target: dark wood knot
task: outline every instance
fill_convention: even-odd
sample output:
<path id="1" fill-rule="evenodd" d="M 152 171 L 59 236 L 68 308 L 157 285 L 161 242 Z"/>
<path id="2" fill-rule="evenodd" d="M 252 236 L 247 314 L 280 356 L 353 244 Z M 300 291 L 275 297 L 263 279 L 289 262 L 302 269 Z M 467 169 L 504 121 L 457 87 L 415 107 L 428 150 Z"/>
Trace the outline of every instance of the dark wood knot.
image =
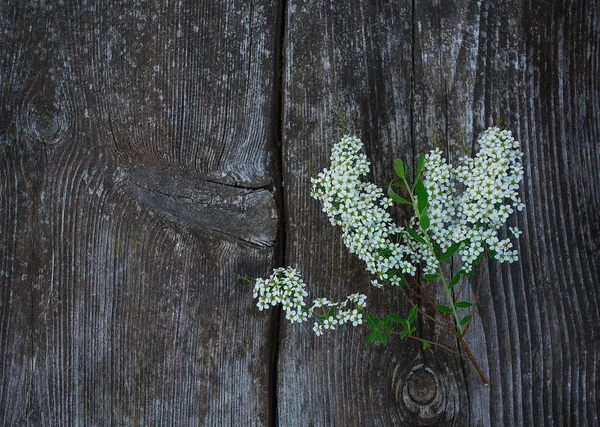
<path id="1" fill-rule="evenodd" d="M 57 145 L 65 138 L 69 125 L 68 120 L 63 111 L 52 106 L 37 106 L 30 102 L 25 108 L 21 120 L 21 129 L 24 135 L 47 145 Z"/>
<path id="2" fill-rule="evenodd" d="M 423 368 L 421 368 L 411 373 L 407 385 L 408 393 L 415 402 L 421 405 L 426 405 L 432 402 L 437 392 L 437 384 L 434 375 Z"/>
<path id="3" fill-rule="evenodd" d="M 431 368 L 421 365 L 414 367 L 399 378 L 398 379 L 397 397 L 402 401 L 402 412 L 406 413 L 406 418 L 411 420 L 415 425 L 425 426 L 432 425 L 437 425 L 445 416 L 447 409 L 448 398 L 446 386 L 441 379 Z"/>

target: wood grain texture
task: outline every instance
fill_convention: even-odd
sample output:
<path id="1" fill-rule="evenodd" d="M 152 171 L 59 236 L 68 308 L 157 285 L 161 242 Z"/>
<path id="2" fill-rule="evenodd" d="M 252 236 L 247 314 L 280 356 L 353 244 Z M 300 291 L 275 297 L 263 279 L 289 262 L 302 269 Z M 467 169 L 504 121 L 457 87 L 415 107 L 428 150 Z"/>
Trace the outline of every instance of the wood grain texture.
<path id="1" fill-rule="evenodd" d="M 595 2 L 482 2 L 470 1 L 356 2 L 349 4 L 290 1 L 287 13 L 284 86 L 284 172 L 287 213 L 287 263 L 299 267 L 315 296 L 339 297 L 368 286 L 360 263 L 341 247 L 338 230 L 332 230 L 316 201 L 309 199 L 310 175 L 328 164 L 329 150 L 338 137 L 337 124 L 343 118 L 347 131 L 361 135 L 373 165 L 372 180 L 385 186 L 391 177 L 391 158 L 400 157 L 414 162 L 417 153 L 430 149 L 434 139 L 454 162 L 465 148 L 473 154 L 477 135 L 498 119 L 520 139 L 525 156 L 525 179 L 522 194 L 527 208 L 515 217 L 524 234 L 519 241 L 520 262 L 509 266 L 492 262 L 483 264 L 483 279 L 478 320 L 468 334 L 472 346 L 491 382 L 484 388 L 471 366 L 438 351 L 429 356 L 410 344 L 394 342 L 386 348 L 362 348 L 363 332 L 353 330 L 323 338 L 307 338 L 311 327 L 283 326 L 279 371 L 278 403 L 281 425 L 597 425 L 600 408 L 597 367 L 600 357 L 599 321 L 600 209 L 600 85 L 600 6 Z M 397 295 L 390 289 L 370 292 L 369 306 L 377 314 L 407 311 Z M 422 322 L 422 333 L 448 340 Z"/>
<path id="2" fill-rule="evenodd" d="M 600 8 L 597 0 L 575 2 L 531 0 L 499 2 L 466 0 L 400 1 L 216 1 L 46 2 L 13 0 L 0 4 L 0 422 L 4 425 L 275 425 L 288 426 L 493 425 L 599 425 L 600 299 Z M 348 328 L 341 333 L 315 338 L 310 325 L 274 325 L 277 313 L 258 312 L 235 273 L 262 276 L 282 260 L 300 270 L 310 287 L 310 297 L 342 298 L 356 290 L 368 293 L 369 309 L 378 315 L 409 310 L 397 291 L 370 289 L 363 265 L 347 252 L 316 201 L 310 199 L 310 177 L 328 164 L 331 147 L 344 132 L 361 135 L 372 164 L 370 179 L 384 187 L 392 177 L 391 158 L 402 157 L 414 168 L 415 157 L 436 142 L 454 162 L 465 149 L 473 154 L 477 135 L 497 119 L 514 132 L 525 153 L 524 210 L 515 219 L 524 232 L 519 242 L 521 261 L 510 266 L 484 262 L 479 316 L 468 334 L 472 347 L 491 383 L 484 388 L 471 366 L 443 352 L 423 352 L 418 345 L 394 340 L 386 347 L 363 347 L 364 331 Z M 418 332 L 456 348 L 456 341 L 422 320 Z M 277 203 L 284 189 L 285 222 L 279 221 Z M 406 213 L 398 208 L 393 213 L 400 222 Z"/>
<path id="3" fill-rule="evenodd" d="M 0 290 L 0 425 L 266 425 L 272 422 L 269 399 L 272 328 L 266 318 L 255 310 L 247 289 L 236 278 L 237 272 L 264 276 L 274 261 L 278 216 L 275 204 L 273 154 L 275 145 L 276 63 L 278 44 L 272 25 L 281 13 L 268 2 L 79 2 L 8 1 L 0 5 Z"/>

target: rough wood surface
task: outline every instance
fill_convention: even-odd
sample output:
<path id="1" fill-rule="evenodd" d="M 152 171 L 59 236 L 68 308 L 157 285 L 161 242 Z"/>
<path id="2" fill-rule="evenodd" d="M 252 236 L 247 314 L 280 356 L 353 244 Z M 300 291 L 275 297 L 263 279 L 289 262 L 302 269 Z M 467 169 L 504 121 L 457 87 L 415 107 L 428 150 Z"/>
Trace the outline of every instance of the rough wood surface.
<path id="1" fill-rule="evenodd" d="M 277 73 L 273 62 L 279 47 L 272 28 L 281 13 L 267 2 L 81 2 L 8 1 L 0 5 L 0 221 L 1 344 L 0 353 L 0 423 L 4 425 L 266 425 L 272 422 L 269 395 L 272 335 L 270 323 L 255 309 L 246 289 L 235 274 L 265 275 L 273 263 L 278 217 L 275 203 L 273 161 Z"/>
<path id="2" fill-rule="evenodd" d="M 11 0 L 0 4 L 0 424 L 5 425 L 273 425 L 288 426 L 495 425 L 598 425 L 600 421 L 600 334 L 600 213 L 600 5 L 597 0 L 575 2 L 531 0 L 501 2 L 468 0 L 332 1 L 209 1 L 51 2 Z M 354 291 L 365 291 L 374 314 L 404 313 L 409 309 L 397 291 L 373 289 L 360 261 L 347 253 L 316 201 L 310 198 L 310 177 L 328 164 L 331 147 L 344 132 L 361 135 L 372 163 L 371 180 L 384 187 L 392 177 L 391 160 L 398 156 L 411 163 L 435 141 L 454 162 L 464 150 L 474 152 L 476 135 L 499 118 L 520 140 L 525 153 L 524 210 L 515 219 L 525 233 L 519 241 L 520 261 L 510 266 L 484 263 L 479 315 L 469 333 L 471 345 L 491 383 L 484 388 L 471 366 L 443 352 L 423 352 L 418 345 L 394 340 L 386 347 L 363 347 L 364 331 L 351 328 L 316 338 L 309 325 L 276 324 L 277 312 L 258 312 L 237 273 L 264 277 L 274 264 L 297 266 L 309 285 L 310 297 L 342 298 Z M 456 341 L 422 321 L 419 332 L 456 348 Z"/>
<path id="3" fill-rule="evenodd" d="M 338 232 L 331 229 L 317 203 L 309 198 L 310 174 L 328 165 L 329 150 L 340 135 L 336 123 L 345 122 L 345 131 L 361 134 L 373 166 L 372 180 L 385 187 L 391 176 L 391 157 L 401 157 L 413 163 L 417 153 L 431 149 L 434 139 L 454 161 L 465 148 L 473 154 L 476 135 L 499 118 L 522 141 L 526 168 L 523 195 L 527 208 L 515 219 L 525 232 L 519 242 L 520 262 L 509 266 L 485 263 L 479 315 L 469 334 L 471 344 L 491 382 L 485 388 L 471 366 L 441 352 L 425 353 L 411 344 L 394 342 L 386 348 L 362 348 L 363 331 L 346 331 L 332 336 L 307 340 L 311 328 L 283 325 L 279 369 L 278 401 L 281 425 L 597 425 L 600 408 L 597 367 L 600 357 L 599 321 L 600 209 L 600 88 L 598 80 L 600 59 L 599 10 L 598 2 L 478 2 L 474 1 L 392 2 L 298 2 L 290 1 L 286 23 L 284 106 L 284 176 L 287 212 L 287 262 L 301 269 L 316 296 L 338 298 L 368 285 L 359 261 L 342 249 Z M 390 289 L 370 292 L 369 305 L 378 314 L 407 311 L 395 293 Z M 422 333 L 457 344 L 423 322 Z"/>

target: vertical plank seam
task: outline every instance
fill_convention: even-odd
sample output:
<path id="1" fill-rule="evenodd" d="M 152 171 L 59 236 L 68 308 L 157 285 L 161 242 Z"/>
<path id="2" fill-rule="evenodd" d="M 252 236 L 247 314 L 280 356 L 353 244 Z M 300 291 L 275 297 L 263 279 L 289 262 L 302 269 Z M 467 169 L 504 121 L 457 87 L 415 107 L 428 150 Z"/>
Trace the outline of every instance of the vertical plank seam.
<path id="1" fill-rule="evenodd" d="M 274 118 L 273 123 L 274 129 L 273 133 L 274 145 L 275 199 L 279 209 L 279 216 L 277 237 L 274 247 L 274 261 L 277 266 L 284 266 L 286 261 L 287 227 L 287 215 L 284 191 L 283 170 L 283 144 L 285 65 L 285 37 L 288 0 L 281 0 L 279 4 L 279 15 L 275 30 L 275 41 L 274 86 L 277 92 L 274 98 Z M 280 344 L 281 310 L 273 310 L 270 341 L 272 351 L 268 375 L 268 405 L 269 411 L 267 425 L 274 427 L 279 425 L 278 418 L 278 375 Z"/>

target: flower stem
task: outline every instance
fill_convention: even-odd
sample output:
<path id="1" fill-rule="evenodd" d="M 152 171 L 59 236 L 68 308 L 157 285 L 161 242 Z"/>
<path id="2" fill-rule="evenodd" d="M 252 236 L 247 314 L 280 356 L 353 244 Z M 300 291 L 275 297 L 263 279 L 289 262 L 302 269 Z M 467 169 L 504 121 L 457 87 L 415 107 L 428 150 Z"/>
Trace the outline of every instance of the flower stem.
<path id="1" fill-rule="evenodd" d="M 441 263 L 438 268 L 440 275 L 448 301 L 449 301 L 452 312 L 456 321 L 456 325 L 458 334 L 462 336 L 462 330 L 457 312 L 455 307 L 453 298 L 451 294 L 451 291 L 447 284 L 441 268 Z"/>
<path id="2" fill-rule="evenodd" d="M 471 351 L 463 336 L 462 336 L 458 338 L 458 339 L 466 354 L 468 359 L 469 359 L 480 377 L 484 385 L 488 387 L 489 383 Z"/>

